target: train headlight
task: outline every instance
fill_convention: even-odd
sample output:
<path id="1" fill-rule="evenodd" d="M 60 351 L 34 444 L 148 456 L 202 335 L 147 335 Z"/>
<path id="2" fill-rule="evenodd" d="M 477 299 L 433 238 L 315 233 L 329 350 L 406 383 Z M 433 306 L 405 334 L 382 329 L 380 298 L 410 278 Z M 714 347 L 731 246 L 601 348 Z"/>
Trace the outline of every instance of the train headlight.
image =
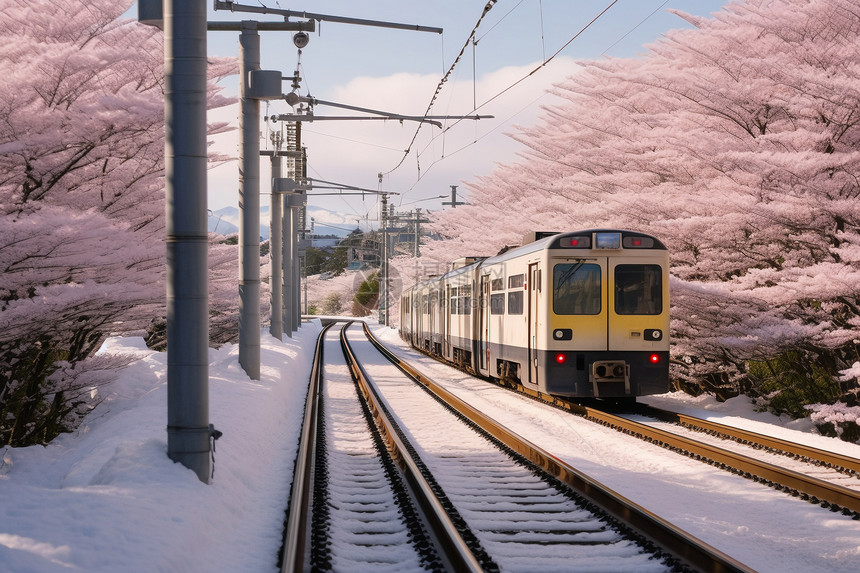
<path id="1" fill-rule="evenodd" d="M 658 341 L 663 339 L 663 335 L 662 330 L 658 329 L 644 329 L 644 340 L 649 341 Z"/>
<path id="2" fill-rule="evenodd" d="M 567 329 L 562 328 L 558 329 L 553 329 L 553 338 L 556 340 L 573 340 L 573 333 L 572 329 Z"/>

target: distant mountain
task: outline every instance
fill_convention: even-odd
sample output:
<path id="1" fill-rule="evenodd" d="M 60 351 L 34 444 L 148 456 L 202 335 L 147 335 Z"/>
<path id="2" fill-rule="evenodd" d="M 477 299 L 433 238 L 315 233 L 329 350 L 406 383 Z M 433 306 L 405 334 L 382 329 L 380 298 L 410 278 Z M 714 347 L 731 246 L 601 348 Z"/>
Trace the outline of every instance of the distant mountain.
<path id="1" fill-rule="evenodd" d="M 348 215 L 316 206 L 309 206 L 307 210 L 308 216 L 314 225 L 314 232 L 320 234 L 335 235 L 343 238 L 356 228 L 355 224 L 350 225 Z M 229 206 L 211 212 L 208 218 L 208 231 L 224 235 L 238 234 L 239 226 L 239 211 L 237 207 Z M 262 240 L 268 240 L 270 235 L 269 226 L 270 217 L 269 212 L 269 206 L 262 206 L 260 214 L 260 235 Z"/>

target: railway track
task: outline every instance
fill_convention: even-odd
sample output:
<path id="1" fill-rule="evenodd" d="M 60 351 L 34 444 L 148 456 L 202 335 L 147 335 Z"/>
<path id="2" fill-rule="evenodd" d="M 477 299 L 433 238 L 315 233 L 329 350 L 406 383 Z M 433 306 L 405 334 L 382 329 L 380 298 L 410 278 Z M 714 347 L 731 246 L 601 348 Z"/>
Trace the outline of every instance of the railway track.
<path id="1" fill-rule="evenodd" d="M 557 397 L 536 394 L 523 388 L 524 393 L 612 428 L 785 492 L 830 510 L 860 519 L 860 462 L 850 457 L 735 428 L 686 415 L 640 405 L 636 412 L 671 424 L 677 428 L 660 427 L 622 415 L 568 401 Z M 730 447 L 719 440 L 707 441 L 691 433 L 677 431 L 682 427 L 707 433 L 749 447 L 748 451 Z M 803 463 L 788 464 L 775 458 L 780 456 L 792 458 Z M 770 457 L 753 453 L 757 449 L 773 453 Z M 815 467 L 823 467 L 830 470 L 821 472 Z"/>
<path id="2" fill-rule="evenodd" d="M 318 345 L 326 354 L 323 375 L 314 375 L 321 387 L 309 391 L 308 406 L 317 405 L 317 413 L 306 412 L 307 438 L 303 436 L 290 505 L 283 562 L 283 571 L 349 569 L 493 571 L 498 570 L 557 570 L 562 565 L 602 570 L 659 571 L 685 570 L 744 571 L 748 569 L 623 498 L 482 416 L 391 355 L 384 358 L 365 337 L 350 343 L 343 328 L 341 343 L 347 358 L 335 358 L 330 334 Z M 344 381 L 347 365 L 358 387 Z M 417 390 L 414 378 L 429 392 Z M 457 404 L 453 407 L 440 404 L 451 399 Z M 403 473 L 383 469 L 396 465 Z M 393 461 L 383 461 L 390 450 Z M 358 396 L 368 399 L 361 407 Z M 355 326 L 348 333 L 355 339 Z M 320 443 L 337 445 L 319 448 Z M 358 513 L 349 515 L 351 505 Z"/>
<path id="3" fill-rule="evenodd" d="M 616 413 L 536 391 L 517 384 L 499 384 L 504 388 L 524 395 L 636 437 L 782 491 L 832 511 L 860 519 L 860 460 L 839 454 L 802 445 L 682 414 L 637 404 L 636 413 L 678 427 L 688 428 L 690 432 L 684 433 L 667 426 L 659 427 L 623 414 Z M 754 454 L 695 436 L 695 432 L 701 432 L 754 449 L 772 453 L 772 457 Z M 787 464 L 774 458 L 781 456 L 798 460 L 800 464 Z"/>
<path id="4" fill-rule="evenodd" d="M 850 478 L 852 488 L 842 484 L 849 481 L 832 477 L 824 479 L 811 474 L 816 473 L 808 467 L 789 467 L 774 460 L 765 460 L 762 456 L 740 451 L 722 444 L 716 445 L 707 440 L 675 431 L 671 431 L 621 416 L 587 408 L 586 417 L 613 428 L 752 480 L 775 488 L 833 511 L 860 519 L 860 486 L 855 478 Z M 783 452 L 793 457 L 791 444 L 785 443 Z M 734 433 L 727 426 L 722 433 L 727 436 Z M 810 453 L 808 448 L 799 446 L 798 449 Z M 818 457 L 826 457 L 825 452 L 819 452 Z M 762 442 L 768 441 L 761 437 Z"/>
<path id="5" fill-rule="evenodd" d="M 757 449 L 788 457 L 814 465 L 830 469 L 848 476 L 858 478 L 858 486 L 860 486 L 860 460 L 849 456 L 787 441 L 782 439 L 726 425 L 685 414 L 641 404 L 637 406 L 637 412 L 641 415 L 732 441 Z"/>

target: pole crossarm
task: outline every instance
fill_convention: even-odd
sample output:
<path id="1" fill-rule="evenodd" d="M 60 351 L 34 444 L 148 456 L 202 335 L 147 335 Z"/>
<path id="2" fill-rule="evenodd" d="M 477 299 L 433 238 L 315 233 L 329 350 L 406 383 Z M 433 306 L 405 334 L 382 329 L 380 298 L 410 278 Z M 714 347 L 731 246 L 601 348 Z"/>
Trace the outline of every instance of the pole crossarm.
<path id="1" fill-rule="evenodd" d="M 322 100 L 310 97 L 306 97 L 300 96 L 294 92 L 290 92 L 284 96 L 285 101 L 292 107 L 299 103 L 306 103 L 311 106 L 322 105 L 383 116 L 392 119 L 413 121 L 430 123 L 441 128 L 441 122 L 430 120 L 421 116 L 409 116 L 377 110 Z"/>
<path id="2" fill-rule="evenodd" d="M 276 31 L 313 32 L 316 28 L 315 22 L 311 20 L 303 22 L 261 22 L 251 21 L 241 22 L 219 21 L 207 21 L 207 31 L 227 31 L 240 32 L 250 26 L 257 31 Z"/>
<path id="3" fill-rule="evenodd" d="M 318 99 L 311 97 L 300 96 L 293 92 L 284 95 L 285 100 L 292 108 L 301 103 L 305 103 L 312 107 L 322 105 L 366 113 L 375 114 L 382 117 L 367 117 L 329 116 L 315 117 L 312 112 L 305 114 L 285 114 L 272 116 L 272 120 L 287 121 L 341 120 L 392 119 L 402 121 L 406 120 L 433 124 L 441 129 L 442 125 L 439 120 L 459 120 L 470 119 L 475 120 L 493 118 L 493 115 L 474 115 L 458 116 L 454 115 L 434 116 L 418 116 L 404 115 Z"/>
<path id="4" fill-rule="evenodd" d="M 375 190 L 322 180 L 309 178 L 303 179 L 304 183 L 298 183 L 292 179 L 288 178 L 277 178 L 274 183 L 272 192 L 278 194 L 289 194 L 298 191 L 307 191 L 315 189 L 327 189 L 345 191 L 353 191 L 357 194 L 400 195 L 399 193 Z M 316 195 L 337 195 L 334 193 L 321 193 Z"/>
<path id="5" fill-rule="evenodd" d="M 266 156 L 270 157 L 274 156 L 281 157 L 302 157 L 303 153 L 299 151 L 287 150 L 261 150 L 260 153 L 261 156 Z"/>
<path id="6" fill-rule="evenodd" d="M 281 114 L 273 117 L 280 121 L 295 122 L 308 122 L 332 120 L 339 121 L 357 121 L 370 120 L 401 121 L 410 120 L 425 123 L 430 123 L 441 128 L 441 124 L 438 122 L 427 120 L 423 118 L 413 117 L 397 117 L 393 115 L 379 116 L 316 116 L 313 114 Z"/>
<path id="7" fill-rule="evenodd" d="M 443 28 L 400 23 L 353 18 L 300 11 L 288 10 L 263 6 L 254 6 L 244 5 L 228 0 L 224 1 L 214 0 L 214 10 L 228 10 L 232 12 L 241 12 L 279 15 L 285 18 L 302 18 L 314 21 L 323 21 L 377 27 L 435 33 L 442 34 Z"/>
<path id="8" fill-rule="evenodd" d="M 393 192 L 374 190 L 339 183 L 318 179 L 309 178 L 310 187 L 314 189 L 340 189 L 354 191 L 359 191 L 363 193 L 378 194 L 399 195 L 399 193 Z M 316 185 L 317 182 L 325 185 Z"/>

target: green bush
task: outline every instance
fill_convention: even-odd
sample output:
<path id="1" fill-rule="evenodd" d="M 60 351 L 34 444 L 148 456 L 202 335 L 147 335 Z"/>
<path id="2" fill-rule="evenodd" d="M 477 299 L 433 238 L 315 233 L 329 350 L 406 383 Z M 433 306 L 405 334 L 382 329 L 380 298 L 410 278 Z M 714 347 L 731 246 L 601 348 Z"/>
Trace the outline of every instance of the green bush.
<path id="1" fill-rule="evenodd" d="M 816 361 L 814 357 L 799 351 L 791 351 L 769 360 L 750 362 L 748 374 L 751 387 L 751 395 L 757 399 L 764 409 L 778 415 L 787 414 L 795 418 L 807 417 L 809 412 L 806 406 L 813 404 L 831 404 L 837 401 L 842 394 L 842 390 L 834 372 L 829 371 Z"/>

